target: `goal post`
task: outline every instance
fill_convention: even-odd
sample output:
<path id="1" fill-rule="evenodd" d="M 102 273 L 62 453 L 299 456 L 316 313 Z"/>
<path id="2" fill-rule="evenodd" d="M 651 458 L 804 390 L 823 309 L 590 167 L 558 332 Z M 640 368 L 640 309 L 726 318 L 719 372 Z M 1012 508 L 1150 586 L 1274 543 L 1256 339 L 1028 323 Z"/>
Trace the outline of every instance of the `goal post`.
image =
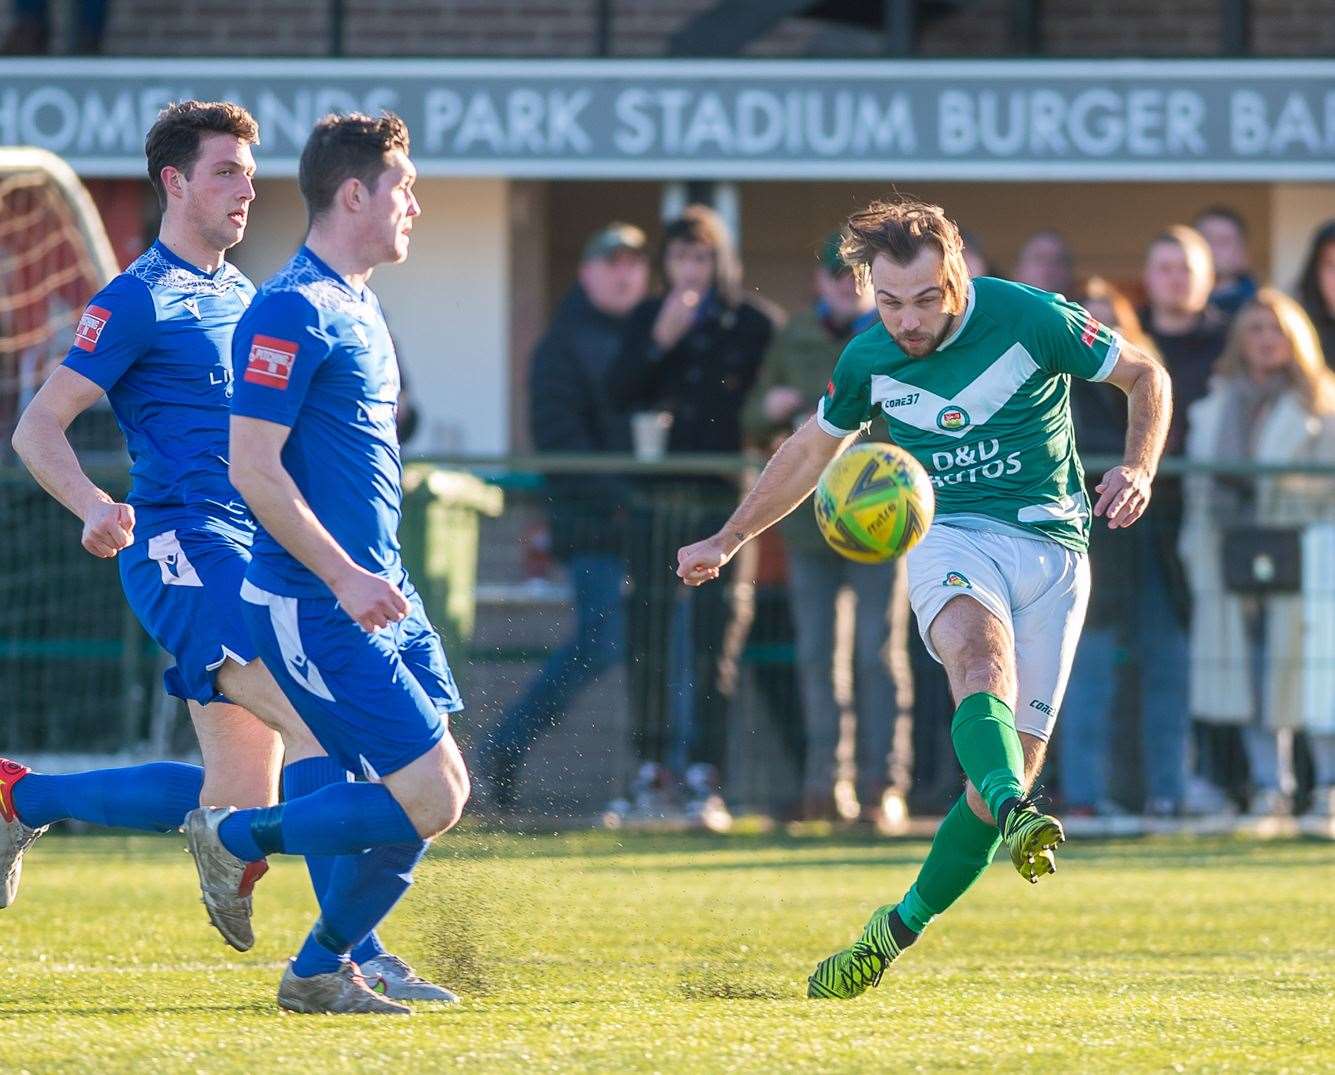
<path id="1" fill-rule="evenodd" d="M 5 433 L 0 452 L 9 453 L 9 435 L 19 412 L 65 352 L 87 300 L 116 274 L 117 266 L 101 217 L 89 193 L 66 162 L 48 151 L 27 147 L 0 147 L 0 423 Z"/>
<path id="2" fill-rule="evenodd" d="M 147 735 L 155 653 L 126 610 L 114 562 L 100 561 L 81 550 L 79 521 L 35 485 L 11 451 L 10 440 L 19 413 L 66 353 L 88 300 L 119 271 L 102 219 L 89 193 L 66 162 L 42 149 L 0 146 L 0 431 L 0 619 L 0 740 L 10 752 L 111 753 L 135 748 Z M 122 439 L 104 402 L 73 424 L 69 435 L 98 482 L 119 497 L 129 484 Z"/>

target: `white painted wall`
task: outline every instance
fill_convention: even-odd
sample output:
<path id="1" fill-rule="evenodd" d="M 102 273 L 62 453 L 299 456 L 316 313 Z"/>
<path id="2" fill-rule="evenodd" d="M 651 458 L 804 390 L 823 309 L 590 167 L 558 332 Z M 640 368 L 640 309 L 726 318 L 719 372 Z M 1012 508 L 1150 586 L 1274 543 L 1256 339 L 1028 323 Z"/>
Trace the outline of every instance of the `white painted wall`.
<path id="1" fill-rule="evenodd" d="M 413 453 L 448 452 L 503 454 L 509 447 L 509 238 L 507 181 L 498 179 L 423 179 L 415 186 L 424 211 L 414 227 L 411 252 L 405 264 L 377 269 L 371 282 L 399 344 L 400 357 L 423 420 L 409 448 Z M 285 262 L 305 233 L 305 212 L 295 180 L 260 180 L 245 241 L 233 252 L 232 260 L 258 284 Z"/>
<path id="2" fill-rule="evenodd" d="M 1288 292 L 1293 288 L 1303 265 L 1313 233 L 1322 223 L 1335 217 L 1335 184 L 1275 184 L 1271 191 L 1271 282 Z"/>

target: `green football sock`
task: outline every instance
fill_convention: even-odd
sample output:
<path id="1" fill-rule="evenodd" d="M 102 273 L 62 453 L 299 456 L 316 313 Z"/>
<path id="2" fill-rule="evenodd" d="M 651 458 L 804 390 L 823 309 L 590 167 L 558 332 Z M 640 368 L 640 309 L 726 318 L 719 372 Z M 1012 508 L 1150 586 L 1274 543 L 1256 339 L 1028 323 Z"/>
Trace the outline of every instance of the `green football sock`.
<path id="1" fill-rule="evenodd" d="M 1001 818 L 1001 807 L 1009 800 L 1023 797 L 1023 754 L 1011 707 L 991 693 L 979 692 L 966 697 L 958 706 L 952 722 L 951 735 L 954 748 L 962 768 L 985 802 L 993 818 Z"/>
<path id="2" fill-rule="evenodd" d="M 916 880 L 897 907 L 898 916 L 914 933 L 921 933 L 932 918 L 944 912 L 966 892 L 985 871 L 1000 843 L 1000 835 L 997 828 L 980 820 L 969 806 L 965 797 L 961 796 L 938 828 L 930 850 Z"/>

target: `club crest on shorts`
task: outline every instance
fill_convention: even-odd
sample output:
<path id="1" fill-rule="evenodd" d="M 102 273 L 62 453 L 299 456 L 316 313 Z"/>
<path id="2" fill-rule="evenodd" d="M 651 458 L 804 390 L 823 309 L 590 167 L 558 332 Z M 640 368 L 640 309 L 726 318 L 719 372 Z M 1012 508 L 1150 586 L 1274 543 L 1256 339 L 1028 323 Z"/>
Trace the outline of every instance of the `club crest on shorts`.
<path id="1" fill-rule="evenodd" d="M 937 424 L 939 428 L 947 432 L 956 432 L 965 428 L 971 424 L 971 420 L 967 411 L 962 407 L 951 405 L 941 410 L 937 417 Z"/>
<path id="2" fill-rule="evenodd" d="M 972 585 L 966 576 L 958 572 L 950 571 L 946 575 L 943 581 L 942 586 L 965 589 L 971 589 Z"/>

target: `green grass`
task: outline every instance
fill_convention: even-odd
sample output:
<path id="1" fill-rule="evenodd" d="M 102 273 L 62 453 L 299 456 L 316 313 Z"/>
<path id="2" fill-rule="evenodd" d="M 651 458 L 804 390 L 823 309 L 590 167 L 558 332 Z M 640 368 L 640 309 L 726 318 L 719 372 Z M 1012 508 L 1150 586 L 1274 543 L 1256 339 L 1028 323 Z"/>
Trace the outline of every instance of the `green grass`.
<path id="1" fill-rule="evenodd" d="M 299 861 L 279 861 L 257 891 L 257 946 L 244 956 L 225 948 L 207 924 L 180 838 L 46 838 L 30 856 L 19 903 L 0 915 L 0 1053 L 9 1071 L 548 1071 L 661 1072 L 764 1071 L 1314 1072 L 1335 1070 L 1335 850 L 1329 844 L 1180 841 L 1068 844 L 1058 876 L 1031 889 L 1002 862 L 866 996 L 853 1003 L 805 1001 L 804 978 L 817 960 L 854 937 L 870 911 L 904 890 L 926 845 L 850 839 L 660 837 L 602 834 L 526 837 L 473 833 L 443 838 L 385 932 L 393 948 L 467 997 L 456 1010 L 420 1010 L 412 1020 L 322 1018 L 279 1014 L 272 1002 L 282 964 L 309 925 L 312 906 Z"/>

